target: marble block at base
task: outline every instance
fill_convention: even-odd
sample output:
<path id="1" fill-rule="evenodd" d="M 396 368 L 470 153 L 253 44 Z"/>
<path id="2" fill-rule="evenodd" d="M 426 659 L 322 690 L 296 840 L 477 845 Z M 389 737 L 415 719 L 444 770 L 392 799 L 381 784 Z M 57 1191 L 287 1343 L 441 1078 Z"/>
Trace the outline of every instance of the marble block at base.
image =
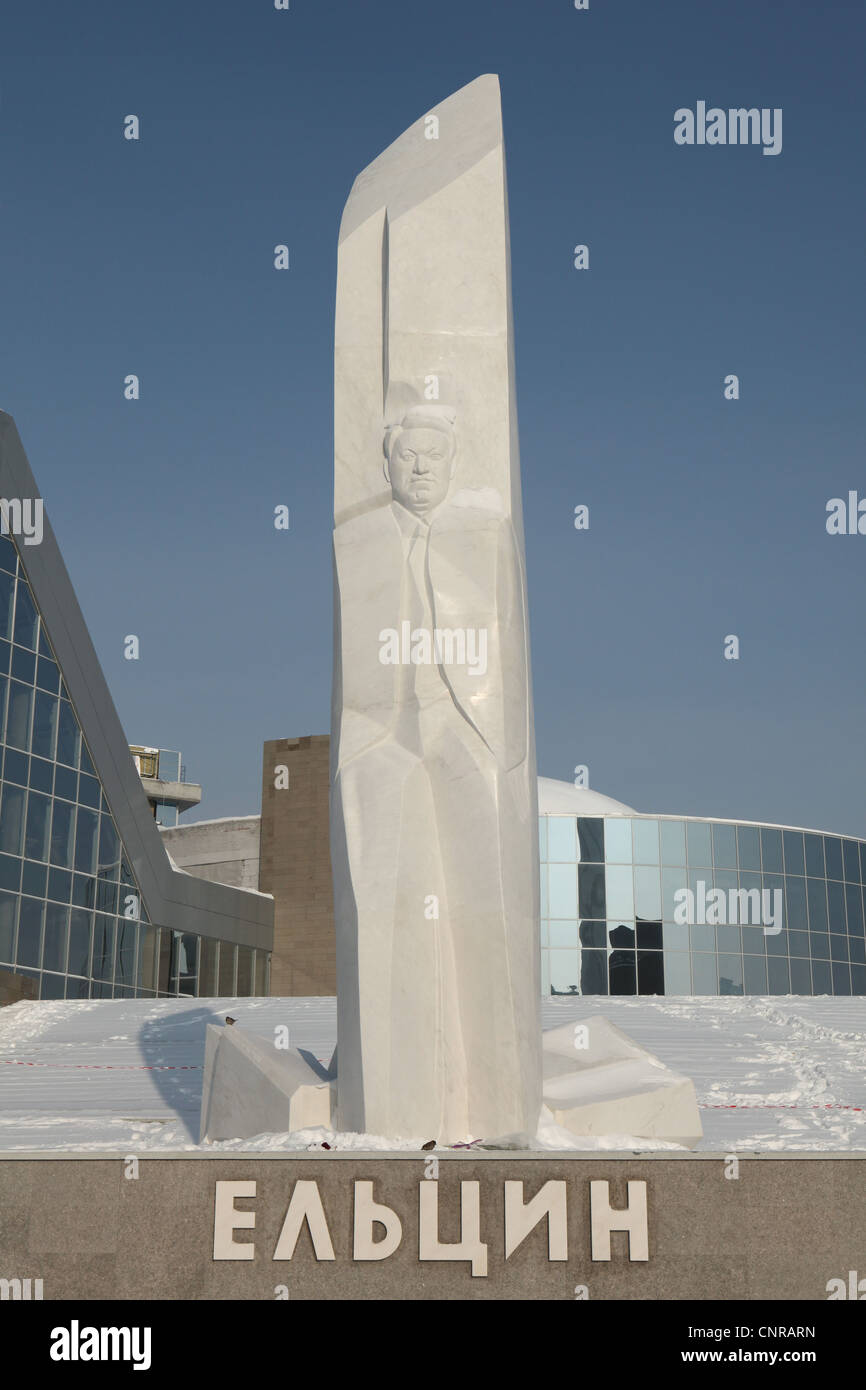
<path id="1" fill-rule="evenodd" d="M 225 1027 L 207 1025 L 199 1141 L 248 1138 L 263 1133 L 284 1133 L 317 1126 L 330 1127 L 336 1088 L 327 1071 L 315 1059 L 295 1050 L 280 1050 L 267 1042 L 244 1033 L 237 1025 Z"/>
<path id="2" fill-rule="evenodd" d="M 547 1031 L 543 1035 L 543 1102 L 552 1113 L 557 1124 L 579 1136 L 599 1136 L 620 1134 L 679 1143 L 692 1149 L 703 1136 L 693 1081 L 675 1072 L 601 1016 Z"/>

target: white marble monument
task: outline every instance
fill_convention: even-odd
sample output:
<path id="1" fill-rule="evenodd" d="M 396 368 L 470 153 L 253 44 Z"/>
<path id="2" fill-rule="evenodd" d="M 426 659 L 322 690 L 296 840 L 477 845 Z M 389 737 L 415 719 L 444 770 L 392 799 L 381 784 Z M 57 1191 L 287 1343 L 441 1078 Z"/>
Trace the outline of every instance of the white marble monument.
<path id="1" fill-rule="evenodd" d="M 340 235 L 335 344 L 335 662 L 332 717 L 331 845 L 335 893 L 338 999 L 337 1122 L 339 1129 L 450 1142 L 536 1129 L 541 1102 L 537 801 L 514 377 L 506 184 L 498 79 L 483 75 L 420 119 L 358 176 L 344 212 Z"/>

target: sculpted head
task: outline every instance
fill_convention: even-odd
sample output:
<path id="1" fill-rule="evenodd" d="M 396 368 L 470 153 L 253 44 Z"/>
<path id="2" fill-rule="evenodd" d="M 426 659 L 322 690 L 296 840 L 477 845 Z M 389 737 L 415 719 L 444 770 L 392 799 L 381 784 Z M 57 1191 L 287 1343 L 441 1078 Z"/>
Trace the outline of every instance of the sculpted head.
<path id="1" fill-rule="evenodd" d="M 456 437 L 454 427 L 456 412 L 449 407 L 432 404 L 412 406 L 399 423 L 387 430 L 384 442 L 386 458 L 385 473 L 391 485 L 393 498 L 405 508 L 419 517 L 427 517 L 446 499 L 456 467 Z"/>

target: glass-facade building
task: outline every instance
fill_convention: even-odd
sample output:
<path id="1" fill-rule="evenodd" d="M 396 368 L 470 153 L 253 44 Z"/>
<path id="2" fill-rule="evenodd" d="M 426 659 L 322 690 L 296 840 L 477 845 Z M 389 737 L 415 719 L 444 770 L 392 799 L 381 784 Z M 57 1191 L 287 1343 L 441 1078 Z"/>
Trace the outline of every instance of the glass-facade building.
<path id="1" fill-rule="evenodd" d="M 540 815 L 542 993 L 556 995 L 861 995 L 866 994 L 866 938 L 864 934 L 864 886 L 866 882 L 866 841 L 783 827 L 692 818 L 548 813 Z"/>
<path id="2" fill-rule="evenodd" d="M 247 995 L 268 993 L 269 953 L 239 943 L 161 926 L 152 918 L 126 852 L 13 539 L 0 534 L 0 916 L 0 968 L 35 979 L 41 999 L 71 999 L 197 995 Z"/>

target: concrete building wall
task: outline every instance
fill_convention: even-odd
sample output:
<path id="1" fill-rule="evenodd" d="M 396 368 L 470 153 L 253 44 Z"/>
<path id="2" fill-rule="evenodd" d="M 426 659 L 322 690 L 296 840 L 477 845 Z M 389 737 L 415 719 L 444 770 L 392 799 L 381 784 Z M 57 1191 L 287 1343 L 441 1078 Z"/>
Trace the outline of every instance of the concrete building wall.
<path id="1" fill-rule="evenodd" d="M 329 736 L 315 735 L 297 738 L 272 740 L 264 744 L 259 889 L 274 896 L 274 943 L 269 990 L 272 996 L 334 995 L 336 991 L 335 935 L 329 839 Z M 277 768 L 287 769 L 288 785 L 277 787 Z"/>
<path id="2" fill-rule="evenodd" d="M 185 824 L 177 827 L 161 828 L 160 833 L 166 849 L 178 867 L 198 878 L 246 889 L 259 890 L 259 856 L 260 816 L 249 816 Z"/>

